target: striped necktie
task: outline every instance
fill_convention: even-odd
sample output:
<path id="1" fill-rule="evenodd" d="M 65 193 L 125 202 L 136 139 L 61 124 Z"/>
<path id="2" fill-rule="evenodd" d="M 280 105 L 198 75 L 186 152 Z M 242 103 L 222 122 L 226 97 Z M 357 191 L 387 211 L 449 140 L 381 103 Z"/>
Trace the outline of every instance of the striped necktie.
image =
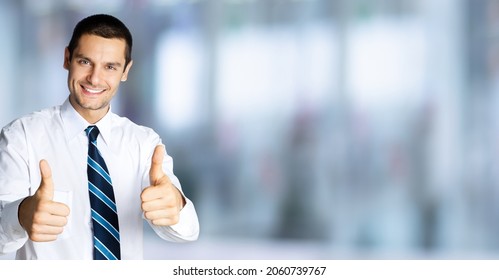
<path id="1" fill-rule="evenodd" d="M 110 176 L 106 165 L 97 147 L 97 138 L 99 131 L 96 126 L 90 126 L 85 130 L 89 140 L 87 167 L 88 183 L 94 238 L 94 259 L 99 260 L 112 260 L 121 259 L 119 228 L 117 212 L 114 193 Z"/>

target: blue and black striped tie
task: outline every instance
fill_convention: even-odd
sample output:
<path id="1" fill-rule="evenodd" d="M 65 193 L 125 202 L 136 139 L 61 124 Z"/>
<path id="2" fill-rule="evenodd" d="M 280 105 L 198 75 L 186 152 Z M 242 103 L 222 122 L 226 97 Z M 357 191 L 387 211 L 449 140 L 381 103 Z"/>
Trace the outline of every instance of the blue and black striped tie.
<path id="1" fill-rule="evenodd" d="M 89 139 L 89 143 L 87 163 L 88 184 L 91 208 L 91 214 L 93 226 L 94 238 L 94 259 L 99 260 L 121 260 L 119 228 L 117 212 L 114 193 L 110 176 L 106 165 L 97 147 L 97 138 L 99 131 L 96 126 L 90 126 L 85 130 Z"/>

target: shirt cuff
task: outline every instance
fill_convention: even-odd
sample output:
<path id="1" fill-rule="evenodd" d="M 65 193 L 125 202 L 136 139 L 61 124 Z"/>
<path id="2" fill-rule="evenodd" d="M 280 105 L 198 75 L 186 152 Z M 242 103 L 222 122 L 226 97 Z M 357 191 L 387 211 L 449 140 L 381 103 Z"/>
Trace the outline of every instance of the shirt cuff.
<path id="1" fill-rule="evenodd" d="M 1 246 L 0 251 L 4 253 L 17 250 L 27 240 L 28 236 L 26 231 L 22 227 L 19 222 L 18 215 L 18 211 L 20 203 L 26 198 L 22 198 L 11 202 L 4 203 L 1 215 L 0 223 L 1 231 L 3 236 L 4 242 L 3 246 Z"/>
<path id="2" fill-rule="evenodd" d="M 199 231 L 199 227 L 196 213 L 192 202 L 185 197 L 186 203 L 185 205 L 179 213 L 179 222 L 176 224 L 169 227 L 182 236 L 189 237 L 196 239 Z"/>

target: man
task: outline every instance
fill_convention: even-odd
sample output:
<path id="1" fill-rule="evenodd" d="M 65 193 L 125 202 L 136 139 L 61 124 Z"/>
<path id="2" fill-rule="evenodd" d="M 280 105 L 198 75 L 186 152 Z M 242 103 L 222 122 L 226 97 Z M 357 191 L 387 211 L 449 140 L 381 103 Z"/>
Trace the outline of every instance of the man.
<path id="1" fill-rule="evenodd" d="M 126 81 L 133 62 L 131 58 L 132 37 L 128 29 L 120 20 L 108 15 L 95 15 L 83 19 L 76 26 L 69 44 L 64 53 L 64 68 L 68 70 L 69 97 L 62 105 L 36 112 L 16 120 L 4 127 L 0 135 L 0 253 L 17 252 L 16 259 L 141 259 L 143 255 L 143 236 L 142 219 L 146 219 L 155 232 L 163 239 L 176 242 L 197 240 L 199 230 L 198 219 L 192 202 L 183 195 L 179 181 L 173 173 L 173 159 L 167 154 L 160 138 L 153 130 L 136 124 L 111 112 L 109 103 L 116 93 L 120 83 Z"/>

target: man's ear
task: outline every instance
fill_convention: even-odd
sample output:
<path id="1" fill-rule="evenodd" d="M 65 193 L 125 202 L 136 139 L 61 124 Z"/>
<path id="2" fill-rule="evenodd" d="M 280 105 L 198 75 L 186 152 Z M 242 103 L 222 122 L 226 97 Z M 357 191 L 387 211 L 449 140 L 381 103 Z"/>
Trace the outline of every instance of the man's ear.
<path id="1" fill-rule="evenodd" d="M 133 60 L 131 60 L 126 67 L 122 75 L 121 81 L 124 82 L 127 80 L 128 75 L 129 71 L 132 66 L 133 62 Z"/>
<path id="2" fill-rule="evenodd" d="M 66 46 L 64 54 L 64 60 L 63 67 L 68 70 L 69 70 L 70 62 L 70 55 L 69 50 Z"/>

